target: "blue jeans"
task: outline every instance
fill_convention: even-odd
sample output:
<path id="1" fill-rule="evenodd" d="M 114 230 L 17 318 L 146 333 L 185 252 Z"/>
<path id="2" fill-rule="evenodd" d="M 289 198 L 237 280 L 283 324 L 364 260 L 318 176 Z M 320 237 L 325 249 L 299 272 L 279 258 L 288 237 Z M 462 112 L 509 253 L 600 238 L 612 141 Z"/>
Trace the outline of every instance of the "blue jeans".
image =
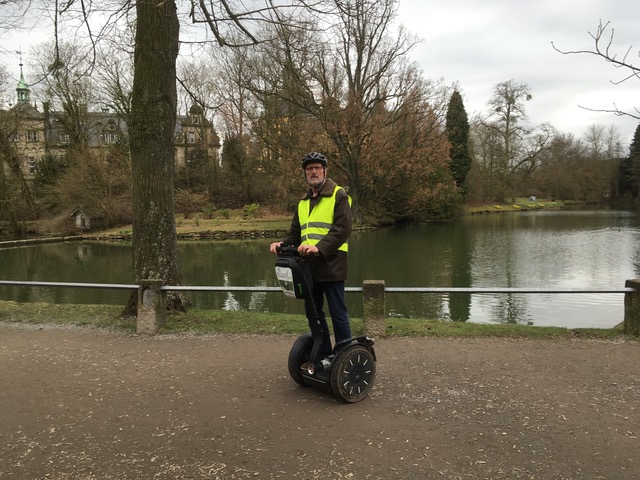
<path id="1" fill-rule="evenodd" d="M 329 312 L 331 319 L 336 343 L 351 337 L 350 323 L 344 298 L 344 281 L 335 281 L 333 282 L 314 282 L 312 293 L 323 331 L 322 344 L 320 351 L 321 355 L 325 356 L 331 354 L 332 350 L 330 336 L 327 322 L 325 314 L 323 310 L 324 297 L 326 295 Z M 309 300 L 305 300 L 305 309 L 307 318 L 312 332 L 314 332 L 313 324 L 314 320 L 313 311 Z"/>

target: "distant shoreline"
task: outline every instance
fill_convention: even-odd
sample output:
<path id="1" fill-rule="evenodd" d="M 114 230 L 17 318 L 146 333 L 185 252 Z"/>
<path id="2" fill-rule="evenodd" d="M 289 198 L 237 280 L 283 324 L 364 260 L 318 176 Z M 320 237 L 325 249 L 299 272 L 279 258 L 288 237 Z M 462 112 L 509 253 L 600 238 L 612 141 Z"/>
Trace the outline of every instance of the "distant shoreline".
<path id="1" fill-rule="evenodd" d="M 227 224 L 223 228 L 215 229 L 220 225 L 212 225 L 201 219 L 192 225 L 181 225 L 177 235 L 177 240 L 232 240 L 282 237 L 288 229 L 267 224 L 272 224 L 274 219 L 270 218 L 263 219 L 254 219 L 252 228 L 246 229 L 246 223 L 241 222 L 237 230 Z M 74 235 L 45 236 L 23 239 L 0 241 L 0 249 L 24 247 L 52 243 L 61 243 L 85 241 L 132 241 L 132 231 L 125 228 L 119 229 L 118 233 L 90 232 Z M 546 209 L 562 209 L 567 205 L 563 202 L 551 202 L 543 201 L 531 202 L 519 199 L 517 203 L 473 206 L 466 206 L 464 215 L 476 215 L 530 211 Z M 364 230 L 372 227 L 363 226 L 360 230 Z M 260 228 L 260 223 L 265 223 L 264 228 Z M 288 223 L 288 219 L 284 219 L 284 224 Z M 268 228 L 272 226 L 276 228 Z"/>

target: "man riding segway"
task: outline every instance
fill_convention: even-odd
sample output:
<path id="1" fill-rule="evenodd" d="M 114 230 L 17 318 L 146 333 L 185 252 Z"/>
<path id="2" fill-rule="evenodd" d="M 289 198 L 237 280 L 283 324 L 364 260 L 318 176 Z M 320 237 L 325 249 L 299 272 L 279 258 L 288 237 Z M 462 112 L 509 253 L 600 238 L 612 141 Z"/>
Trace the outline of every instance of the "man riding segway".
<path id="1" fill-rule="evenodd" d="M 309 189 L 299 203 L 286 237 L 280 242 L 270 244 L 270 253 L 281 254 L 287 246 L 293 246 L 295 253 L 307 263 L 310 276 L 307 294 L 298 298 L 305 298 L 305 310 L 314 344 L 313 355 L 306 354 L 309 358 L 297 367 L 304 373 L 291 372 L 295 380 L 302 384 L 304 379 L 301 375 L 313 375 L 324 367 L 318 361 L 322 358 L 326 368 L 332 363 L 326 358 L 338 353 L 335 349 L 357 343 L 367 344 L 362 348 L 370 350 L 363 362 L 370 365 L 357 374 L 351 373 L 352 380 L 362 381 L 361 377 L 372 381 L 375 370 L 373 348 L 373 340 L 363 336 L 352 338 L 350 324 L 344 296 L 347 271 L 348 238 L 352 230 L 351 201 L 345 190 L 327 176 L 327 159 L 322 153 L 312 152 L 303 157 L 302 166 Z M 335 346 L 333 349 L 323 306 L 326 298 L 335 338 Z M 343 398 L 348 401 L 357 401 L 363 396 L 358 394 L 353 397 Z M 363 393 L 370 388 L 359 385 L 356 390 Z M 286 255 L 293 255 L 288 247 Z M 293 264 L 295 270 L 300 269 Z"/>

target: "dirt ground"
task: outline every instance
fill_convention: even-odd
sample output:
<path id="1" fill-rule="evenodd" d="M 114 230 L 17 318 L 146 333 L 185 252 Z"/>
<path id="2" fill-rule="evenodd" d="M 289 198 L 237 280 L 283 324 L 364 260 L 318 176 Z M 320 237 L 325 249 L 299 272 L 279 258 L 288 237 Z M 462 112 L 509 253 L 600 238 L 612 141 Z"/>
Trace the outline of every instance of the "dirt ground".
<path id="1" fill-rule="evenodd" d="M 394 338 L 377 340 L 378 373 L 372 394 L 362 402 L 347 405 L 322 392 L 297 386 L 287 375 L 286 360 L 293 336 L 178 336 L 147 338 L 91 329 L 29 328 L 0 324 L 0 479 L 432 479 L 640 479 L 640 343 L 581 340 L 537 340 Z"/>

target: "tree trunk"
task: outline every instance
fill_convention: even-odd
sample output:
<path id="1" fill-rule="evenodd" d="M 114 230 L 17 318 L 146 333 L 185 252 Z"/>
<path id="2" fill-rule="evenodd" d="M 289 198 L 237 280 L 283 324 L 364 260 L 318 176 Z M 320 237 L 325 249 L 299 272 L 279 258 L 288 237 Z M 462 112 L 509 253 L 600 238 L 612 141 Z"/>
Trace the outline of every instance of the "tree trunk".
<path id="1" fill-rule="evenodd" d="M 133 87 L 129 133 L 132 169 L 133 219 L 133 264 L 136 281 L 147 279 L 158 279 L 169 285 L 176 285 L 181 282 L 177 262 L 177 243 L 174 204 L 175 135 L 177 101 L 176 84 L 176 61 L 179 45 L 179 25 L 175 2 L 171 0 L 137 0 L 136 5 L 137 20 L 136 27 Z M 185 306 L 181 295 L 173 295 L 168 298 L 168 308 L 183 310 Z"/>

